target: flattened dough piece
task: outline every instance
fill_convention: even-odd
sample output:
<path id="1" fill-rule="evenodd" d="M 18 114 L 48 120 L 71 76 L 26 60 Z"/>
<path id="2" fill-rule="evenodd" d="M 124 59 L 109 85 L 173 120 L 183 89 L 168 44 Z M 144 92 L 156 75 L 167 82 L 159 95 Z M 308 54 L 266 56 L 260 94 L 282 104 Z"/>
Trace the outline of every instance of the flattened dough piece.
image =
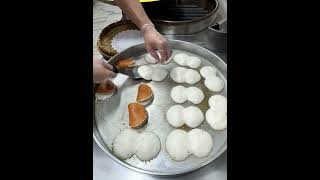
<path id="1" fill-rule="evenodd" d="M 227 112 L 227 98 L 222 95 L 218 94 L 216 95 L 214 95 L 209 98 L 208 103 L 210 107 L 211 108 L 215 109 L 215 110 L 223 112 Z"/>
<path id="2" fill-rule="evenodd" d="M 151 80 L 152 78 L 153 68 L 148 65 L 143 65 L 139 67 L 137 71 L 138 73 L 143 79 L 147 80 Z"/>
<path id="3" fill-rule="evenodd" d="M 181 66 L 187 66 L 187 63 L 188 55 L 184 53 L 179 53 L 175 55 L 174 58 L 173 58 L 176 63 Z"/>
<path id="4" fill-rule="evenodd" d="M 215 130 L 223 130 L 227 128 L 227 114 L 218 110 L 216 110 L 212 108 L 210 108 L 206 113 L 206 119 L 209 125 Z"/>
<path id="5" fill-rule="evenodd" d="M 177 103 L 184 103 L 187 99 L 186 88 L 183 86 L 179 85 L 174 87 L 171 89 L 170 95 L 173 101 Z"/>
<path id="6" fill-rule="evenodd" d="M 191 68 L 195 69 L 200 67 L 201 66 L 201 62 L 200 58 L 193 56 L 189 56 L 187 63 L 187 65 Z"/>
<path id="7" fill-rule="evenodd" d="M 200 89 L 196 87 L 189 87 L 188 89 L 187 87 L 188 101 L 189 101 L 193 103 L 194 104 L 199 104 L 203 101 L 204 97 L 204 94 L 201 89 Z"/>
<path id="8" fill-rule="evenodd" d="M 210 66 L 204 66 L 206 67 L 202 67 L 200 70 L 200 73 L 203 78 L 205 79 L 209 77 L 216 76 L 217 74 L 217 68 Z"/>
<path id="9" fill-rule="evenodd" d="M 168 120 L 169 124 L 176 128 L 179 128 L 180 127 L 185 123 L 183 119 L 184 118 L 183 115 L 183 111 L 184 107 L 180 105 L 175 105 L 171 107 L 170 107 L 167 112 L 166 115 L 166 119 Z"/>
<path id="10" fill-rule="evenodd" d="M 150 78 L 154 81 L 162 81 L 166 78 L 168 74 L 167 70 L 166 70 L 163 68 L 159 66 L 155 67 L 153 69 L 152 78 Z"/>
<path id="11" fill-rule="evenodd" d="M 143 65 L 139 67 L 137 71 L 140 76 L 144 79 L 147 80 L 158 81 L 162 81 L 166 78 L 168 74 L 167 70 L 160 66 L 154 65 Z"/>
<path id="12" fill-rule="evenodd" d="M 117 135 L 113 143 L 113 151 L 118 158 L 123 159 L 123 160 L 128 159 L 136 153 L 136 142 L 139 135 L 137 132 L 131 129 L 126 129 L 117 134 Z"/>
<path id="13" fill-rule="evenodd" d="M 161 147 L 160 139 L 159 138 L 155 133 L 147 131 L 145 131 L 139 135 L 137 142 L 136 151 L 136 157 L 142 161 L 149 161 L 155 158 L 156 158 L 160 151 Z"/>
<path id="14" fill-rule="evenodd" d="M 220 92 L 224 87 L 224 81 L 220 78 L 216 76 L 211 76 L 213 77 L 210 77 L 206 79 L 205 79 L 204 83 L 207 88 L 211 91 L 216 92 Z"/>
<path id="15" fill-rule="evenodd" d="M 185 79 L 185 74 L 187 70 L 186 68 L 182 67 L 176 67 L 172 69 L 170 73 L 170 77 L 173 78 L 171 79 L 177 83 L 184 83 Z"/>
<path id="16" fill-rule="evenodd" d="M 201 77 L 199 73 L 195 70 L 191 69 L 187 69 L 187 70 L 184 75 L 184 82 L 186 82 L 186 83 L 191 85 L 195 84 L 201 80 Z"/>
<path id="17" fill-rule="evenodd" d="M 146 63 L 151 64 L 155 64 L 159 62 L 159 61 L 151 56 L 152 55 L 148 53 L 145 57 L 144 60 Z"/>
<path id="18" fill-rule="evenodd" d="M 211 135 L 207 132 L 201 129 L 192 129 L 192 130 L 188 132 L 189 151 L 194 155 L 199 158 L 207 157 L 212 150 L 213 145 L 213 141 Z"/>
<path id="19" fill-rule="evenodd" d="M 171 131 L 167 137 L 166 140 L 166 150 L 169 154 L 172 159 L 176 161 L 182 161 L 186 159 L 190 154 L 190 153 L 188 150 L 188 137 L 187 132 L 179 129 L 174 129 L 176 130 Z"/>
<path id="20" fill-rule="evenodd" d="M 193 106 L 190 106 L 183 109 L 183 117 L 184 121 L 188 127 L 195 128 L 197 127 L 203 122 L 204 118 L 203 112 L 197 107 Z"/>

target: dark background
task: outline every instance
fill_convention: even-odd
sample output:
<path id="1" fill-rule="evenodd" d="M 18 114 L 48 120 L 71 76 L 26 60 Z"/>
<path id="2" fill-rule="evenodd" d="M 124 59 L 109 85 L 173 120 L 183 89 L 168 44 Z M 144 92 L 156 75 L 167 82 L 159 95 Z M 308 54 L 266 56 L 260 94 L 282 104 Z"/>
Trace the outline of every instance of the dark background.
<path id="1" fill-rule="evenodd" d="M 92 1 L 11 1 L 1 5 L 1 84 L 1 168 L 2 179 L 20 179 L 24 178 L 41 179 L 83 179 L 87 180 L 92 178 L 92 60 Z M 319 58 L 317 6 L 299 1 L 228 1 L 228 8 L 228 84 L 229 88 L 228 97 L 228 179 L 288 179 L 289 176 L 302 179 L 311 179 L 312 174 L 316 174 L 318 158 L 317 147 L 319 142 L 317 121 L 319 121 L 317 91 L 319 73 L 317 62 Z"/>

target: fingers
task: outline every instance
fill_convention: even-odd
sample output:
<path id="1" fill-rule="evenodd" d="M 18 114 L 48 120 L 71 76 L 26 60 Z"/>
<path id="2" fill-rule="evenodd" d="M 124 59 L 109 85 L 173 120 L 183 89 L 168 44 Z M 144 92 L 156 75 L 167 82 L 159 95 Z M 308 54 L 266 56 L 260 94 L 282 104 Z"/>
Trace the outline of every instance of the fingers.
<path id="1" fill-rule="evenodd" d="M 162 64 L 167 58 L 167 54 L 163 46 L 160 50 L 157 51 L 160 53 L 160 58 L 161 56 L 160 61 Z"/>
<path id="2" fill-rule="evenodd" d="M 112 79 L 112 78 L 116 77 L 116 74 L 113 72 L 105 68 L 103 70 L 99 70 L 99 72 L 94 73 L 93 76 L 93 81 L 96 83 L 100 83 L 100 82 L 108 79 Z"/>
<path id="3" fill-rule="evenodd" d="M 102 62 L 101 62 L 104 67 L 111 71 L 113 70 L 112 64 L 111 66 L 106 60 L 102 60 Z"/>
<path id="4" fill-rule="evenodd" d="M 93 70 L 93 81 L 96 83 L 102 82 L 101 81 L 106 79 L 113 78 L 116 76 L 116 72 L 115 74 L 112 70 L 114 68 L 103 59 L 102 60 L 98 59 L 94 59 Z"/>
<path id="5" fill-rule="evenodd" d="M 106 69 L 106 74 L 107 78 L 112 78 L 116 77 L 116 73 L 114 71 L 113 66 L 106 61 L 104 60 L 102 60 L 102 64 Z"/>
<path id="6" fill-rule="evenodd" d="M 107 79 L 116 77 L 116 73 L 115 73 L 108 69 L 106 69 L 106 74 L 105 72 L 106 76 Z"/>
<path id="7" fill-rule="evenodd" d="M 167 60 L 172 56 L 172 49 L 168 43 L 167 43 L 165 47 L 167 54 L 168 59 Z"/>
<path id="8" fill-rule="evenodd" d="M 162 35 L 155 29 L 153 28 L 149 28 L 151 29 L 147 29 L 144 33 L 144 38 L 146 46 L 147 51 L 149 52 L 151 56 L 160 61 L 160 63 L 162 63 L 167 60 L 172 55 L 172 51 L 170 47 L 166 38 Z"/>
<path id="9" fill-rule="evenodd" d="M 101 81 L 100 84 L 110 85 L 115 84 L 109 79 L 105 79 Z"/>
<path id="10" fill-rule="evenodd" d="M 158 50 L 161 56 L 161 57 L 160 61 L 163 62 L 167 60 L 168 60 L 168 58 L 172 55 L 172 51 L 168 44 L 167 40 L 165 38 L 163 41 L 162 39 L 159 43 L 158 48 L 160 50 Z"/>
<path id="11" fill-rule="evenodd" d="M 148 45 L 149 46 L 146 46 L 147 51 L 149 52 L 152 57 L 158 60 L 160 60 L 160 59 L 155 49 Z"/>

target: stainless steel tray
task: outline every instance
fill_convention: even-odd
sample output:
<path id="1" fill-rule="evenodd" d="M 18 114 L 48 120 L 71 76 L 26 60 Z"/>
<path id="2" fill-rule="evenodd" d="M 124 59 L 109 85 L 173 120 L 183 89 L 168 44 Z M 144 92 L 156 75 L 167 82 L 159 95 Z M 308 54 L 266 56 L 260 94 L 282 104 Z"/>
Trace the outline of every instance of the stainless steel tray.
<path id="1" fill-rule="evenodd" d="M 156 82 L 140 81 L 128 79 L 124 85 L 118 89 L 117 93 L 107 101 L 94 103 L 93 132 L 94 139 L 103 151 L 110 156 L 113 160 L 130 169 L 140 172 L 148 174 L 164 176 L 173 176 L 188 173 L 198 169 L 208 164 L 214 160 L 227 149 L 227 130 L 221 131 L 214 131 L 205 120 L 198 128 L 205 130 L 210 133 L 214 141 L 213 150 L 207 157 L 199 159 L 191 155 L 185 161 L 177 162 L 172 160 L 166 151 L 165 142 L 167 136 L 174 128 L 170 126 L 165 117 L 167 110 L 175 103 L 171 100 L 170 93 L 171 88 L 179 84 L 172 81 L 168 73 L 167 78 L 162 82 Z M 124 161 L 117 158 L 112 151 L 112 144 L 115 137 L 121 130 L 129 128 L 127 106 L 129 102 L 134 102 L 136 97 L 138 86 L 141 82 L 148 83 L 151 87 L 154 93 L 154 99 L 151 105 L 147 106 L 147 110 L 149 115 L 148 123 L 137 131 L 139 132 L 147 130 L 152 131 L 158 135 L 161 141 L 161 150 L 156 158 L 148 162 L 142 162 L 134 156 L 129 159 Z M 199 73 L 200 68 L 207 65 L 216 66 L 219 70 L 218 74 L 225 82 L 225 87 L 222 92 L 218 93 L 227 96 L 227 65 L 217 56 L 211 52 L 197 45 L 182 41 L 174 40 L 170 42 L 175 53 L 182 52 L 200 57 L 202 61 L 201 67 L 197 70 Z M 108 63 L 114 63 L 120 59 L 129 57 L 133 57 L 141 61 L 146 52 L 144 44 L 140 44 L 129 48 L 110 59 Z M 205 97 L 204 101 L 200 104 L 195 106 L 200 108 L 205 113 L 208 109 L 208 100 L 211 95 L 218 94 L 207 90 L 204 85 L 204 81 L 202 78 L 195 86 L 203 90 Z M 173 61 L 168 65 L 164 66 L 168 71 L 177 66 Z M 191 103 L 187 102 L 181 105 L 185 107 L 192 105 Z M 190 130 L 190 128 L 184 126 L 179 129 Z M 181 84 L 187 87 L 191 85 Z"/>

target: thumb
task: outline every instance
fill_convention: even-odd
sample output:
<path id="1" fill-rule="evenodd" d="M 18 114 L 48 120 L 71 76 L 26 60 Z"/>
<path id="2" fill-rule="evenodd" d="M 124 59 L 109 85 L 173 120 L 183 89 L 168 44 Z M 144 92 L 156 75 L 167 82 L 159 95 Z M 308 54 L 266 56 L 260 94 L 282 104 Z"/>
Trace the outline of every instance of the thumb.
<path id="1" fill-rule="evenodd" d="M 102 59 L 102 61 L 101 62 L 104 67 L 111 71 L 113 70 L 112 64 L 111 66 L 106 60 Z"/>

